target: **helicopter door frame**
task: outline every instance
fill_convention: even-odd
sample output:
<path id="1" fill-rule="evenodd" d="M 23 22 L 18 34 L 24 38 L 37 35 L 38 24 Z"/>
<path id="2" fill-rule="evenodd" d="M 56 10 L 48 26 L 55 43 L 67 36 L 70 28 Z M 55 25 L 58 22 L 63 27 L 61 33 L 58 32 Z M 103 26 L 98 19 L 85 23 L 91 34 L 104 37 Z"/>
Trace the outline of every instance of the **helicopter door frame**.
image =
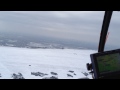
<path id="1" fill-rule="evenodd" d="M 102 25 L 101 33 L 99 43 L 98 52 L 103 52 L 104 50 L 106 37 L 108 30 L 111 19 L 113 11 L 105 11 L 104 17 Z"/>

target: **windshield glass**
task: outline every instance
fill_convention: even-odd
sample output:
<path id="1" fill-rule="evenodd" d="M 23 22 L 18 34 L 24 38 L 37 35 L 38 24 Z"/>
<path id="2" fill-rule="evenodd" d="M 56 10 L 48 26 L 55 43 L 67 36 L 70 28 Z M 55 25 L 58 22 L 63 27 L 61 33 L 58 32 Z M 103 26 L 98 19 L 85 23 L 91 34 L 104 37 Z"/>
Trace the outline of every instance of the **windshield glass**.
<path id="1" fill-rule="evenodd" d="M 119 36 L 120 30 L 119 31 L 120 25 L 120 20 L 119 22 L 120 17 L 120 13 L 118 11 L 114 11 L 112 15 L 110 25 L 108 30 L 108 34 L 105 46 L 105 51 L 111 50 L 118 49 L 120 48 Z"/>
<path id="2" fill-rule="evenodd" d="M 39 79 L 46 78 L 53 78 L 66 79 L 68 78 L 75 79 L 83 77 L 90 76 L 91 77 L 87 71 L 86 67 L 86 63 L 92 62 L 90 60 L 90 54 L 93 53 L 97 52 L 98 48 L 100 34 L 104 15 L 104 11 L 1 11 L 0 14 L 0 73 L 1 77 L 0 78 L 15 78 L 13 79 L 22 78 L 41 78 Z M 112 37 L 109 37 L 107 43 L 111 45 L 115 45 L 113 42 L 109 40 L 113 40 Z M 115 43 L 119 41 L 116 35 L 114 35 L 114 42 L 114 43 Z M 110 36 L 114 34 L 119 32 L 110 31 Z M 116 19 L 119 23 L 119 17 L 115 17 L 115 21 Z M 115 24 L 115 28 L 111 28 L 114 29 L 118 29 Z"/>

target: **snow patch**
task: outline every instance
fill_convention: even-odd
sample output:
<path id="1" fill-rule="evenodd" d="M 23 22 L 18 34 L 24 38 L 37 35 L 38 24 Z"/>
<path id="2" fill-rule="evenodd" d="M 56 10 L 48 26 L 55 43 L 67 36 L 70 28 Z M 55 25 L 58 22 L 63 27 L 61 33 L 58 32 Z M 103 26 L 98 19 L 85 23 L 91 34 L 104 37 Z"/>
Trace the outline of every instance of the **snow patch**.
<path id="1" fill-rule="evenodd" d="M 96 51 L 90 50 L 86 50 L 68 49 L 31 49 L 25 48 L 7 47 L 2 47 L 1 45 L 0 50 L 0 72 L 1 76 L 0 79 L 13 79 L 13 77 L 11 75 L 15 74 L 18 75 L 18 73 L 21 73 L 24 78 L 27 79 L 41 79 L 50 78 L 55 78 L 55 77 L 59 79 L 76 79 L 84 77 L 89 77 L 90 79 L 92 78 L 90 74 L 87 75 L 88 72 L 86 68 L 86 63 L 90 63 L 90 54 L 93 53 L 98 52 Z M 39 76 L 31 75 L 32 72 L 40 72 L 39 75 Z M 41 78 L 40 74 L 41 75 L 43 76 Z M 45 74 L 47 75 L 42 75 Z M 75 53 L 77 54 L 74 54 Z"/>

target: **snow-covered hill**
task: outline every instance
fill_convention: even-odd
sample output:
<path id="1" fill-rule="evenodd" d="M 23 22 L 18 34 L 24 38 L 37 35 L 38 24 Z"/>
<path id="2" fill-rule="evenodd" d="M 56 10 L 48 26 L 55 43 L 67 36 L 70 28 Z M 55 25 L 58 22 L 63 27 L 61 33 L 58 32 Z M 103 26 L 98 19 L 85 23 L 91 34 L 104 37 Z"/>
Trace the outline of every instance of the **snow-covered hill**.
<path id="1" fill-rule="evenodd" d="M 90 55 L 91 53 L 95 53 L 97 51 L 91 50 L 86 50 L 68 49 L 30 49 L 24 48 L 6 47 L 2 47 L 1 45 L 0 50 L 0 79 L 11 79 L 18 75 L 18 76 L 22 76 L 26 79 L 39 79 L 51 77 L 55 77 L 59 79 L 76 79 L 84 77 L 88 76 L 87 77 L 91 78 L 91 75 L 87 75 L 88 73 L 87 69 L 86 68 L 86 63 L 90 63 Z M 20 73 L 19 75 L 17 74 Z"/>

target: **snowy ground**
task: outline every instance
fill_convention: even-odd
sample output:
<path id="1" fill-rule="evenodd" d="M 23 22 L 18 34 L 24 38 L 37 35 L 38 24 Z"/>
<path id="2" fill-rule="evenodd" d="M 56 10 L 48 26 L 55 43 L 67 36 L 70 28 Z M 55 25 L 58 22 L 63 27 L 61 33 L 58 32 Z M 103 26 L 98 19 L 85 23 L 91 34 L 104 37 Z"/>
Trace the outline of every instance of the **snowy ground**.
<path id="1" fill-rule="evenodd" d="M 87 77 L 91 78 L 91 75 L 86 75 L 86 76 L 82 73 L 88 73 L 87 69 L 86 68 L 86 63 L 90 63 L 90 55 L 91 53 L 95 53 L 97 51 L 91 50 L 83 50 L 65 49 L 30 49 L 24 48 L 6 47 L 0 47 L 0 79 L 11 79 L 13 78 L 12 75 L 14 73 L 16 74 L 21 73 L 22 75 L 25 79 L 41 79 L 43 78 L 55 76 L 56 77 L 59 79 L 76 79 L 84 77 L 88 76 Z M 33 75 L 33 73 L 37 73 L 37 72 L 41 73 L 41 75 Z M 45 74 L 42 74 L 43 72 Z"/>

